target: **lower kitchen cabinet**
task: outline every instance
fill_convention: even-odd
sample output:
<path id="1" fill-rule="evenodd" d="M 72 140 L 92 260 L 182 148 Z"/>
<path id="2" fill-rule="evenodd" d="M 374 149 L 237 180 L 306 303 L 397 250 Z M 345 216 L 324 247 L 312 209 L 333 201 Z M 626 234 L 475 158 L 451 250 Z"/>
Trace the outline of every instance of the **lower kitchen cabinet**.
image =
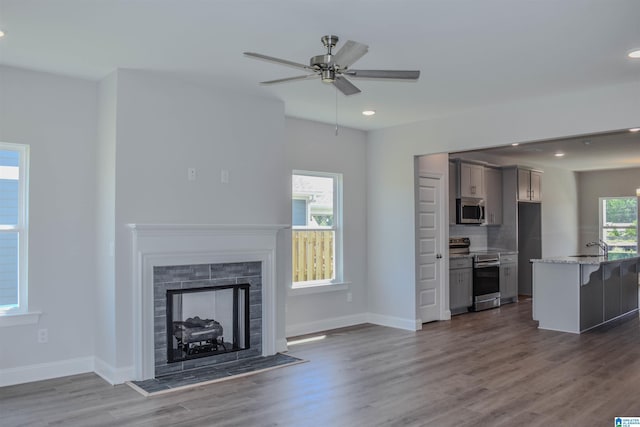
<path id="1" fill-rule="evenodd" d="M 500 284 L 501 304 L 517 302 L 518 294 L 518 254 L 501 255 L 500 264 Z"/>
<path id="2" fill-rule="evenodd" d="M 468 311 L 469 307 L 473 305 L 473 278 L 472 259 L 469 257 L 463 257 L 461 258 L 454 258 L 450 259 L 449 267 L 450 309 L 452 315 L 463 313 Z"/>

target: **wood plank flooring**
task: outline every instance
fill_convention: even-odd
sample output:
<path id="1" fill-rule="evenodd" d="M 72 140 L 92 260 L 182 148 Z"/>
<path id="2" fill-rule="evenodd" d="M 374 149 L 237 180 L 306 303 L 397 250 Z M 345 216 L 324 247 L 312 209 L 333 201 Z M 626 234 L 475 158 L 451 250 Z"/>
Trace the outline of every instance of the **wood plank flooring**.
<path id="1" fill-rule="evenodd" d="M 292 346 L 289 353 L 310 362 L 251 376 L 153 398 L 144 398 L 125 385 L 111 387 L 93 373 L 15 386 L 0 388 L 0 426 L 429 426 L 612 426 L 614 416 L 640 416 L 640 320 L 637 315 L 611 326 L 580 335 L 538 330 L 531 318 L 530 300 L 492 310 L 458 316 L 449 321 L 427 324 L 421 332 L 411 332 L 371 325 L 365 325 L 328 332 L 325 340 Z"/>

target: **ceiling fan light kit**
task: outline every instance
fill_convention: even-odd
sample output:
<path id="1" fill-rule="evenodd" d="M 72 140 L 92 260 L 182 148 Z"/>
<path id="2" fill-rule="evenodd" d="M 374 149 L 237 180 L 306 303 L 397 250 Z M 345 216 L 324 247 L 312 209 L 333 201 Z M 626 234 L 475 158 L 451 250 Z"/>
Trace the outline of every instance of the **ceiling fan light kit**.
<path id="1" fill-rule="evenodd" d="M 260 83 L 267 85 L 319 77 L 322 82 L 332 84 L 344 95 L 353 95 L 362 91 L 344 77 L 379 79 L 402 80 L 417 80 L 420 74 L 419 70 L 352 70 L 348 68 L 368 52 L 368 45 L 348 40 L 334 56 L 333 49 L 340 39 L 334 35 L 324 35 L 321 40 L 327 51 L 322 55 L 312 56 L 308 65 L 252 52 L 243 52 L 247 56 L 256 59 L 260 59 L 303 70 L 311 74 L 266 81 Z"/>

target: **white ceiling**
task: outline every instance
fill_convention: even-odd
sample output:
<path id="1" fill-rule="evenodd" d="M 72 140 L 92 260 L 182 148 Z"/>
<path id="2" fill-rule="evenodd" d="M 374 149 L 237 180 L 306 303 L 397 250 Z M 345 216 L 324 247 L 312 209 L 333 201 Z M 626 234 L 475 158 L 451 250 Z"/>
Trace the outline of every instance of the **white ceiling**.
<path id="1" fill-rule="evenodd" d="M 453 153 L 451 157 L 469 158 L 471 152 L 476 159 L 481 156 L 480 160 L 492 162 L 492 156 L 496 156 L 508 164 L 516 164 L 552 167 L 574 171 L 583 171 L 640 167 L 640 132 L 631 132 L 627 130 L 611 132 L 594 135 L 586 135 L 547 141 L 532 142 L 515 146 L 506 146 L 460 153 Z M 556 157 L 555 153 L 564 153 L 563 157 Z"/>
<path id="2" fill-rule="evenodd" d="M 336 90 L 314 79 L 271 86 L 260 86 L 257 82 L 301 74 L 292 68 L 246 58 L 242 51 L 253 51 L 306 64 L 311 56 L 325 53 L 319 38 L 326 34 L 336 34 L 343 42 L 349 39 L 368 44 L 370 52 L 352 67 L 360 69 L 420 69 L 422 74 L 418 82 L 352 80 L 364 93 L 347 97 L 337 94 L 339 124 L 367 131 L 512 100 L 615 83 L 640 81 L 640 60 L 628 60 L 625 53 L 640 46 L 640 0 L 631 0 L 263 0 L 0 0 L 0 26 L 7 34 L 0 42 L 0 64 L 15 66 L 97 80 L 118 68 L 146 69 L 173 74 L 196 83 L 285 101 L 286 115 L 332 123 L 336 120 Z M 375 109 L 379 114 L 368 118 L 361 116 L 362 109 Z"/>
<path id="3" fill-rule="evenodd" d="M 166 73 L 201 85 L 283 100 L 287 115 L 334 124 L 365 130 L 378 129 L 498 103 L 589 87 L 635 81 L 640 82 L 640 61 L 626 58 L 627 51 L 640 48 L 640 0 L 327 0 L 323 1 L 293 0 L 0 0 L 0 28 L 8 34 L 0 42 L 0 64 L 58 73 L 97 81 L 118 68 L 143 69 Z M 348 97 L 314 79 L 261 87 L 257 82 L 302 74 L 296 69 L 243 57 L 242 52 L 253 51 L 306 64 L 311 56 L 325 53 L 320 38 L 327 33 L 341 38 L 338 48 L 349 39 L 370 45 L 369 52 L 352 67 L 358 69 L 420 69 L 422 74 L 418 82 L 394 82 L 364 79 L 351 80 L 364 92 Z M 640 133 L 620 132 L 492 150 L 487 153 L 536 164 L 556 166 L 576 170 L 640 166 Z M 365 109 L 376 109 L 377 115 L 365 118 L 360 112 Z M 551 154 L 563 150 L 567 156 L 558 159 Z"/>

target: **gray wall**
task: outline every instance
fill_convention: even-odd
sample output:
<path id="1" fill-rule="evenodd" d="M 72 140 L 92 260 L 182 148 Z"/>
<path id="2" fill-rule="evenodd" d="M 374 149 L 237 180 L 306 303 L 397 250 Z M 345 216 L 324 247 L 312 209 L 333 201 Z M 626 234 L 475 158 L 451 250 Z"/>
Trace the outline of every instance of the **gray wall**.
<path id="1" fill-rule="evenodd" d="M 39 375 L 51 368 L 65 374 L 85 370 L 92 365 L 94 352 L 96 260 L 95 256 L 96 146 L 98 85 L 94 82 L 0 66 L 0 140 L 4 142 L 29 144 L 31 148 L 29 226 L 29 310 L 42 312 L 39 323 L 19 326 L 0 327 L 0 371 L 19 366 L 34 366 L 25 375 Z M 37 344 L 37 329 L 48 328 L 48 344 Z M 14 375 L 10 370 L 5 375 Z"/>
<path id="2" fill-rule="evenodd" d="M 334 126 L 300 119 L 286 118 L 286 169 L 290 175 L 293 169 L 339 173 L 343 173 L 343 221 L 344 225 L 343 250 L 344 280 L 349 283 L 346 289 L 320 292 L 302 290 L 288 291 L 286 321 L 287 336 L 296 335 L 359 323 L 366 321 L 366 260 L 367 256 L 366 239 L 366 132 L 341 127 L 336 137 Z M 288 285 L 291 279 L 291 257 L 289 252 L 287 268 Z M 347 302 L 347 295 L 350 291 L 353 301 Z M 291 186 L 289 179 L 289 191 Z"/>
<path id="3" fill-rule="evenodd" d="M 577 172 L 578 181 L 579 203 L 579 247 L 582 254 L 589 250 L 585 248 L 586 243 L 593 241 L 597 241 L 599 236 L 599 212 L 598 201 L 600 197 L 627 197 L 636 195 L 636 188 L 640 188 L 640 168 L 623 169 L 583 172 Z"/>

